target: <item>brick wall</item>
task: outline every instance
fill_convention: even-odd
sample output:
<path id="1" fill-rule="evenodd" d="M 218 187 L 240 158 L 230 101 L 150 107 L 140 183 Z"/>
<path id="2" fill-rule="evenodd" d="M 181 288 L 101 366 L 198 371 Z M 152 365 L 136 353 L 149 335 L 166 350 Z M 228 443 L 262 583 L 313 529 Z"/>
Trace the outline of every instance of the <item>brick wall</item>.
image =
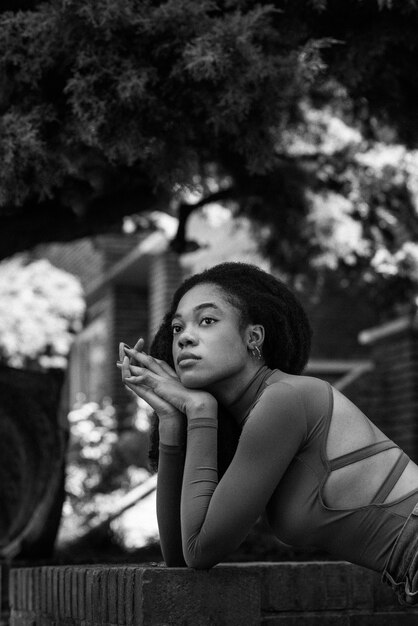
<path id="1" fill-rule="evenodd" d="M 368 358 L 368 349 L 359 343 L 358 338 L 359 332 L 366 328 L 373 326 L 379 323 L 378 311 L 364 297 L 360 298 L 355 292 L 341 287 L 340 281 L 332 275 L 328 275 L 319 297 L 315 298 L 305 298 L 304 303 L 313 331 L 311 356 L 315 359 L 349 359 Z"/>
<path id="2" fill-rule="evenodd" d="M 380 395 L 380 419 L 382 426 L 403 449 L 413 457 L 418 459 L 418 423 L 417 419 L 418 411 L 418 337 L 409 332 L 402 336 L 385 341 L 380 341 L 374 345 L 373 353 L 378 381 L 376 392 Z"/>
<path id="3" fill-rule="evenodd" d="M 128 235 L 120 233 L 108 234 L 97 236 L 93 239 L 94 248 L 98 251 L 102 251 L 104 270 L 105 271 L 112 267 L 123 258 L 144 238 L 144 234 L 139 234 L 135 233 Z"/>
<path id="4" fill-rule="evenodd" d="M 76 240 L 68 243 L 57 243 L 38 245 L 31 253 L 32 259 L 46 258 L 54 265 L 77 276 L 86 290 L 95 281 L 105 276 L 106 272 L 136 246 L 143 236 L 136 234 L 126 235 L 121 232 Z"/>
<path id="5" fill-rule="evenodd" d="M 10 626 L 58 625 L 75 626 L 135 625 L 152 626 L 162 625 L 202 626 L 211 624 L 217 626 L 335 626 L 406 626 L 418 623 L 418 608 L 401 607 L 388 587 L 382 585 L 377 574 L 344 562 L 313 562 L 308 563 L 256 563 L 220 565 L 208 571 L 199 571 L 182 568 L 135 566 L 72 566 L 25 568 L 12 570 L 10 580 Z"/>
<path id="6" fill-rule="evenodd" d="M 88 310 L 84 328 L 77 336 L 71 350 L 67 374 L 66 391 L 62 398 L 62 405 L 61 410 L 65 415 L 72 408 L 79 392 L 85 393 L 88 401 L 100 402 L 106 396 L 111 396 L 113 391 L 112 384 L 116 360 L 107 337 L 113 323 L 113 295 L 111 289 L 105 289 L 101 296 Z M 98 365 L 91 354 L 92 344 L 100 346 L 103 351 L 103 356 Z M 94 384 L 91 380 L 91 374 L 96 379 Z M 98 322 L 101 327 L 100 331 L 97 327 Z M 94 394 L 90 388 L 94 386 Z"/>
<path id="7" fill-rule="evenodd" d="M 178 254 L 169 251 L 165 253 L 154 257 L 151 263 L 149 279 L 149 287 L 150 291 L 149 302 L 149 337 L 152 338 L 157 330 L 170 303 L 172 296 L 177 288 L 183 280 L 183 271 L 180 265 Z"/>
<path id="8" fill-rule="evenodd" d="M 148 296 L 147 291 L 130 286 L 116 285 L 112 291 L 113 308 L 112 321 L 109 327 L 109 347 L 111 367 L 109 373 L 109 387 L 111 396 L 121 418 L 130 413 L 133 400 L 132 393 L 126 390 L 121 383 L 120 373 L 115 364 L 118 358 L 119 342 L 123 341 L 132 347 L 141 336 L 145 338 L 148 336 Z"/>
<path id="9" fill-rule="evenodd" d="M 9 601 L 9 562 L 3 559 L 0 563 L 0 626 L 9 626 L 9 616 L 10 612 Z"/>
<path id="10" fill-rule="evenodd" d="M 368 413 L 372 420 L 414 460 L 418 462 L 418 331 L 415 319 L 405 317 L 377 328 L 372 329 L 361 334 L 361 341 L 369 346 L 375 370 L 363 381 L 362 395 L 367 397 Z"/>

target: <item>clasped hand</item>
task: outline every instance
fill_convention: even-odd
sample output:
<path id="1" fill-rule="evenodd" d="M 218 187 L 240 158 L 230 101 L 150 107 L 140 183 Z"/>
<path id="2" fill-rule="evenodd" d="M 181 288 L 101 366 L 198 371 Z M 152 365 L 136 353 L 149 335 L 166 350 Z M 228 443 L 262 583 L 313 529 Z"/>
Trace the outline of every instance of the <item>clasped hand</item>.
<path id="1" fill-rule="evenodd" d="M 137 395 L 150 405 L 161 419 L 169 418 L 184 414 L 190 419 L 199 414 L 216 411 L 217 403 L 214 397 L 207 392 L 201 390 L 189 389 L 183 386 L 174 369 L 162 360 L 153 357 L 143 352 L 144 341 L 140 339 L 132 349 L 121 343 L 119 351 L 120 361 L 119 366 L 121 370 L 123 383 Z"/>

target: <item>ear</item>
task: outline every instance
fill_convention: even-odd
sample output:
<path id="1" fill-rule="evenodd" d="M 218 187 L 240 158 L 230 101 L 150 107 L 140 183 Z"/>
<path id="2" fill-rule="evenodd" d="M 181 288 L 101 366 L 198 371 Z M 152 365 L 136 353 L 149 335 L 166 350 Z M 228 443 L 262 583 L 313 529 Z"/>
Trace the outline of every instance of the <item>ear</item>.
<path id="1" fill-rule="evenodd" d="M 250 351 L 257 347 L 261 349 L 264 342 L 265 336 L 265 331 L 263 325 L 249 325 L 247 328 L 246 339 L 247 337 L 247 347 Z"/>

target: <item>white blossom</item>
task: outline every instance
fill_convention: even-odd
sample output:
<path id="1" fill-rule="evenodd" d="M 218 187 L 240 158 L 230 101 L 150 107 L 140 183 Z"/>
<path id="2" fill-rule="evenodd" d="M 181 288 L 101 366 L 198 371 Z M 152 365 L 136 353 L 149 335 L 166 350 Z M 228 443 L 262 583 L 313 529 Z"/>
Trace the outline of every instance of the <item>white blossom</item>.
<path id="1" fill-rule="evenodd" d="M 418 285 L 418 244 L 410 241 L 404 243 L 396 252 L 391 253 L 385 248 L 379 248 L 374 255 L 371 261 L 371 265 L 377 273 L 383 276 L 408 276 L 412 281 Z"/>
<path id="2" fill-rule="evenodd" d="M 357 256 L 366 256 L 369 251 L 369 243 L 363 236 L 362 225 L 351 216 L 353 208 L 352 203 L 346 198 L 339 194 L 327 191 L 315 194 L 311 193 L 307 196 L 311 206 L 311 210 L 308 223 L 312 240 L 319 244 L 321 251 L 316 260 L 317 264 L 335 269 L 341 259 L 348 264 L 355 264 Z"/>
<path id="3" fill-rule="evenodd" d="M 67 357 L 76 332 L 80 329 L 85 307 L 83 292 L 79 280 L 70 274 L 55 267 L 45 259 L 27 263 L 22 255 L 0 263 L 0 359 L 7 364 L 16 367 L 26 367 L 36 364 L 45 369 L 53 367 L 66 368 Z"/>
<path id="4" fill-rule="evenodd" d="M 108 397 L 100 405 L 94 402 L 88 402 L 80 396 L 75 406 L 68 416 L 71 428 L 70 444 L 67 456 L 66 489 L 67 497 L 58 539 L 58 545 L 67 545 L 83 535 L 92 527 L 105 520 L 119 510 L 128 493 L 148 479 L 150 475 L 146 469 L 140 467 L 132 466 L 122 469 L 118 465 L 112 470 L 112 454 L 118 441 L 116 415 L 116 411 Z M 136 531 L 132 525 L 133 516 L 128 512 L 123 513 L 111 524 L 111 531 L 124 546 L 129 549 L 143 545 L 158 538 L 155 510 L 154 497 L 152 494 L 131 509 L 140 508 L 140 515 L 136 522 Z M 145 421 L 149 425 L 144 402 L 138 404 L 136 419 L 132 419 L 135 426 L 145 430 Z M 109 469 L 117 487 L 103 489 L 103 478 Z"/>
<path id="5" fill-rule="evenodd" d="M 282 133 L 278 147 L 279 151 L 285 150 L 287 154 L 294 157 L 320 154 L 327 155 L 332 155 L 353 146 L 358 146 L 363 142 L 363 138 L 359 130 L 347 124 L 328 107 L 321 109 L 316 109 L 306 103 L 301 103 L 300 108 L 303 120 L 299 128 L 286 130 Z"/>

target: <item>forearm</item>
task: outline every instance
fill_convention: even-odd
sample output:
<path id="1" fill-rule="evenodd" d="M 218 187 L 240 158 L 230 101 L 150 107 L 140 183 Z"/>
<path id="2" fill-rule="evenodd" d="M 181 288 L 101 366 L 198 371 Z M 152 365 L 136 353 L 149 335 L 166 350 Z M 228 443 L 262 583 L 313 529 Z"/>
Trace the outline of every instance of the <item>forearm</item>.
<path id="1" fill-rule="evenodd" d="M 217 457 L 217 408 L 215 404 L 208 407 L 200 407 L 188 415 L 187 442 L 187 449 L 183 480 L 181 503 L 181 521 L 184 559 L 189 566 L 196 567 L 204 567 L 207 562 L 205 553 L 204 533 L 201 532 L 203 527 L 212 496 L 218 484 Z"/>
<path id="2" fill-rule="evenodd" d="M 160 447 L 157 492 L 157 515 L 160 537 L 161 548 L 165 562 L 169 567 L 185 565 L 182 549 L 180 515 L 180 504 L 185 454 L 186 435 L 184 421 L 175 420 L 168 422 L 160 422 L 159 434 L 160 438 Z"/>

